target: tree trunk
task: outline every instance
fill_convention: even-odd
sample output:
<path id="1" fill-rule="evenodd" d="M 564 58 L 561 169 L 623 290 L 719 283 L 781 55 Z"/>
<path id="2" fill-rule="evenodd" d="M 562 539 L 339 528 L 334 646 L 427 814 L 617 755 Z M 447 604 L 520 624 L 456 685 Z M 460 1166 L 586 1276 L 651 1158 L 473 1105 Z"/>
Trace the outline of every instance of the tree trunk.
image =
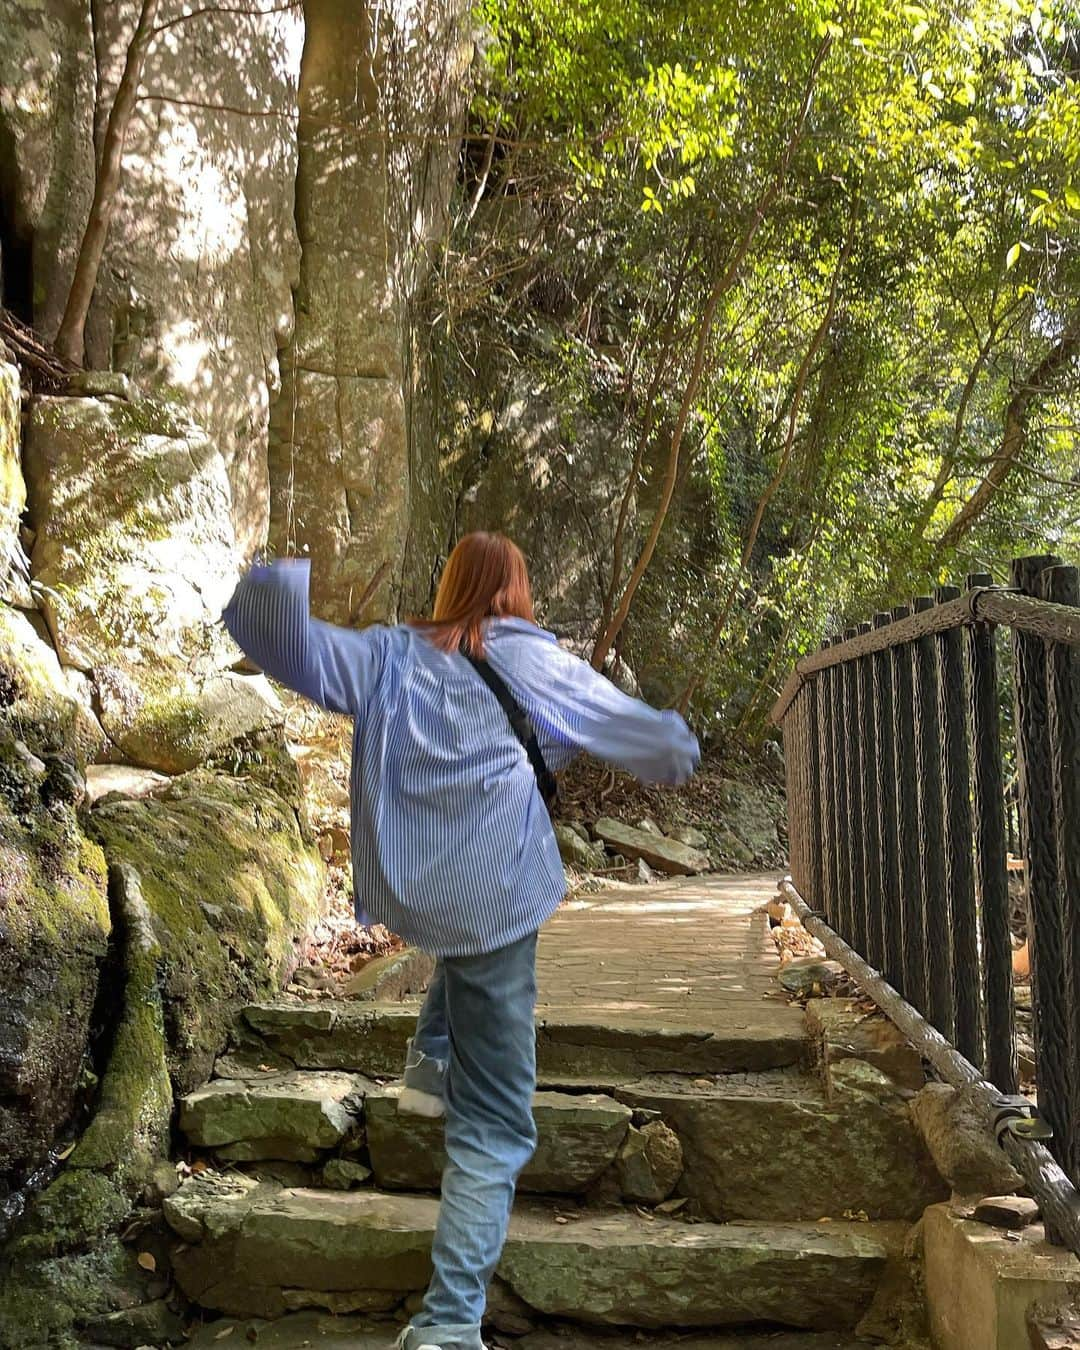
<path id="1" fill-rule="evenodd" d="M 661 340 L 660 351 L 646 396 L 645 413 L 635 449 L 634 457 L 621 502 L 613 541 L 610 583 L 604 597 L 601 625 L 601 633 L 605 632 L 611 619 L 623 564 L 625 536 L 631 504 L 639 482 L 644 456 L 654 424 L 656 402 L 663 379 L 672 363 L 672 339 L 677 321 L 679 305 L 688 267 L 692 244 L 689 240 L 683 253 Z M 603 661 L 596 665 L 597 642 L 593 655 L 593 668 L 602 669 Z"/>
<path id="2" fill-rule="evenodd" d="M 595 669 L 601 669 L 615 639 L 626 620 L 635 594 L 653 556 L 673 495 L 677 479 L 682 438 L 701 382 L 714 320 L 721 300 L 737 279 L 749 250 L 766 215 L 782 189 L 789 166 L 802 136 L 809 113 L 818 74 L 832 44 L 832 38 L 826 35 L 819 47 L 812 64 L 795 124 L 784 148 L 774 176 L 758 200 L 733 256 L 711 289 L 699 322 L 693 362 L 684 390 L 669 447 L 668 460 L 660 499 L 648 534 L 625 587 L 616 611 L 598 640 L 592 660 Z"/>
<path id="3" fill-rule="evenodd" d="M 1056 379 L 1080 353 L 1080 309 L 1070 316 L 1060 337 L 1024 379 L 1014 384 L 1012 395 L 1005 411 L 1000 449 L 982 482 L 959 510 L 937 541 L 938 555 L 956 547 L 973 527 L 1013 469 L 1026 442 L 1028 414 L 1035 399 L 1052 389 Z"/>
<path id="4" fill-rule="evenodd" d="M 54 346 L 59 356 L 77 365 L 83 364 L 85 324 L 96 284 L 120 178 L 125 140 L 136 101 L 145 58 L 152 39 L 159 0 L 142 0 L 140 15 L 127 51 L 124 68 L 106 126 L 95 181 L 95 191 L 64 314 Z"/>

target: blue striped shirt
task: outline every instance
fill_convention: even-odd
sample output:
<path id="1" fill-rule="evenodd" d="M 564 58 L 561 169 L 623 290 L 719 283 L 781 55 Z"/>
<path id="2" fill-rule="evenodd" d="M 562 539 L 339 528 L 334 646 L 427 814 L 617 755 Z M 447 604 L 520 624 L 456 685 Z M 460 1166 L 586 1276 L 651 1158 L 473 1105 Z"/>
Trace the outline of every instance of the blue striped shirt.
<path id="1" fill-rule="evenodd" d="M 409 625 L 349 630 L 311 619 L 308 610 L 309 564 L 296 562 L 256 566 L 242 579 L 222 618 L 241 648 L 272 677 L 324 707 L 355 718 L 351 773 L 352 859 L 358 918 L 382 923 L 408 941 L 440 957 L 478 954 L 498 949 L 535 931 L 556 908 L 567 889 L 559 851 L 531 766 L 499 703 L 460 653 L 444 653 Z M 699 761 L 698 744 L 681 717 L 630 698 L 534 624 L 518 619 L 492 619 L 485 629 L 486 656 L 528 713 L 549 766 L 558 771 L 584 750 L 651 782 L 678 784 L 688 779 Z"/>

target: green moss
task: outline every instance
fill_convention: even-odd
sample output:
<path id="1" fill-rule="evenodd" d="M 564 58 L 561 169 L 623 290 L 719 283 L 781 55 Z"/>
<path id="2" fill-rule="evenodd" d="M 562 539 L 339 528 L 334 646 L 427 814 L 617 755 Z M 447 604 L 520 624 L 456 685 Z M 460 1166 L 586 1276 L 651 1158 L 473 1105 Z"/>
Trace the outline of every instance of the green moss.
<path id="1" fill-rule="evenodd" d="M 115 1237 L 106 1237 L 87 1253 L 67 1255 L 32 1263 L 15 1262 L 0 1285 L 0 1350 L 77 1350 L 81 1342 L 73 1327 L 118 1307 L 129 1306 L 145 1298 L 146 1277 L 136 1267 L 134 1254 Z"/>
<path id="2" fill-rule="evenodd" d="M 106 803 L 93 814 L 93 828 L 110 861 L 127 861 L 138 873 L 162 951 L 161 972 L 170 1072 L 177 1089 L 186 1092 L 206 1078 L 226 1038 L 238 1003 L 278 989 L 295 939 L 315 921 L 322 898 L 323 864 L 301 836 L 294 806 L 257 781 L 197 770 L 176 780 L 159 799 Z"/>
<path id="3" fill-rule="evenodd" d="M 112 1183 L 131 1194 L 147 1179 L 154 1163 L 167 1152 L 173 1096 L 166 1060 L 165 1033 L 157 970 L 159 950 L 143 951 L 129 933 L 125 944 L 123 1008 L 92 1122 L 80 1140 L 69 1165 L 72 1170 L 101 1169 L 109 1173 Z"/>
<path id="4" fill-rule="evenodd" d="M 130 1211 L 130 1201 L 111 1179 L 96 1171 L 69 1168 L 60 1174 L 36 1200 L 19 1234 L 9 1246 L 8 1255 L 14 1260 L 35 1260 L 84 1249 L 98 1241 L 121 1223 Z"/>

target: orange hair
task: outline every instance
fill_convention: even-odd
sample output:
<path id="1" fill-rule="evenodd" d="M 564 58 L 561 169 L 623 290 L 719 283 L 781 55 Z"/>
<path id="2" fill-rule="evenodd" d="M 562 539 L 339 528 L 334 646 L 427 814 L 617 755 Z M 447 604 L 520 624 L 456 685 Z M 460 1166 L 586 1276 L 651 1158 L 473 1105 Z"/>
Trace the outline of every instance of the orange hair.
<path id="1" fill-rule="evenodd" d="M 431 620 L 410 620 L 437 646 L 445 651 L 456 651 L 464 645 L 472 655 L 483 657 L 483 622 L 490 617 L 516 617 L 534 622 L 533 602 L 526 561 L 520 549 L 501 533 L 473 532 L 463 537 L 452 551 L 442 574 Z"/>

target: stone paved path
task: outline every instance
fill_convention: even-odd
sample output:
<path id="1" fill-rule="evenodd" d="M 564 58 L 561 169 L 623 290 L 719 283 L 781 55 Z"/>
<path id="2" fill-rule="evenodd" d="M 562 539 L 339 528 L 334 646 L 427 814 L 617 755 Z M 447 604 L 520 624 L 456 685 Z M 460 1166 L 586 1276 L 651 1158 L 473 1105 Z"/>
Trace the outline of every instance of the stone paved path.
<path id="1" fill-rule="evenodd" d="M 775 875 L 712 876 L 595 893 L 568 902 L 541 931 L 538 959 L 539 1018 L 571 1016 L 578 1022 L 592 1019 L 713 1033 L 735 1027 L 750 1027 L 764 1035 L 801 1036 L 803 1014 L 779 994 L 774 976 L 779 964 L 775 945 L 769 937 L 766 915 L 753 912 L 776 893 Z"/>

